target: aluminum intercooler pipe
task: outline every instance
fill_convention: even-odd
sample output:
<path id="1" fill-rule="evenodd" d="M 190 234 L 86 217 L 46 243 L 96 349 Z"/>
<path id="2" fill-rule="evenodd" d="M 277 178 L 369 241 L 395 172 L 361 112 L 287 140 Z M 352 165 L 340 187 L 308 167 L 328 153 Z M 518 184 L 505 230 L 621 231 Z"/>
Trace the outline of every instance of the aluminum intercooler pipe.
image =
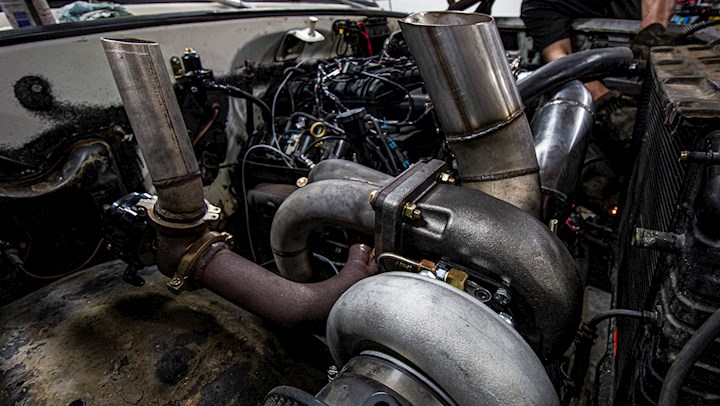
<path id="1" fill-rule="evenodd" d="M 543 219 L 560 218 L 566 209 L 570 199 L 576 188 L 587 149 L 594 118 L 595 106 L 591 93 L 580 81 L 572 81 L 549 99 L 535 114 L 531 126 L 535 141 L 535 149 L 540 170 L 540 175 L 543 194 Z"/>
<path id="2" fill-rule="evenodd" d="M 538 168 L 532 137 L 522 101 L 513 77 L 493 18 L 486 15 L 455 12 L 423 12 L 410 15 L 400 22 L 404 35 L 418 66 L 457 163 L 462 186 L 480 190 L 516 206 L 538 217 L 541 209 L 541 195 Z"/>

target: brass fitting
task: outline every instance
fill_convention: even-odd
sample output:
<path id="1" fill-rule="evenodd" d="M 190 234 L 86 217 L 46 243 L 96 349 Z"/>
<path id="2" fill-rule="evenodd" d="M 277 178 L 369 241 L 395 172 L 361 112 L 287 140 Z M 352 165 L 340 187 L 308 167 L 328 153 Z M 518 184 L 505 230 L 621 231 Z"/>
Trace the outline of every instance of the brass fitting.
<path id="1" fill-rule="evenodd" d="M 406 203 L 404 207 L 402 212 L 403 216 L 407 218 L 407 219 L 416 220 L 421 218 L 422 217 L 422 213 L 420 209 L 418 208 L 416 204 L 412 203 Z"/>
<path id="2" fill-rule="evenodd" d="M 307 185 L 309 181 L 307 177 L 301 177 L 297 179 L 296 184 L 297 187 L 301 188 Z"/>
<path id="3" fill-rule="evenodd" d="M 463 291 L 465 290 L 465 285 L 468 279 L 468 274 L 455 268 L 450 268 L 445 278 L 445 282 L 454 287 Z"/>
<path id="4" fill-rule="evenodd" d="M 449 184 L 454 186 L 456 182 L 455 178 L 453 178 L 449 172 L 442 172 L 439 176 L 438 181 L 441 183 Z"/>

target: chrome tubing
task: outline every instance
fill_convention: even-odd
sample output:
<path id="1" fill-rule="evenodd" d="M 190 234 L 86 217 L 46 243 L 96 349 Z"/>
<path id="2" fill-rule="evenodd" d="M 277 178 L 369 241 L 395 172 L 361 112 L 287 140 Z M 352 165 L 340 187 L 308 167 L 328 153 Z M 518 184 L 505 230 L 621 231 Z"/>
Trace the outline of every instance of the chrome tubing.
<path id="1" fill-rule="evenodd" d="M 541 195 L 537 161 L 535 155 L 530 128 L 525 115 L 522 101 L 513 77 L 493 18 L 487 15 L 455 12 L 421 12 L 410 15 L 399 22 L 430 95 L 452 151 L 456 157 L 461 181 L 464 186 L 480 190 L 506 201 L 538 217 L 541 209 Z"/>
<path id="2" fill-rule="evenodd" d="M 169 76 L 159 44 L 155 42 L 136 39 L 116 39 L 102 38 L 102 44 L 130 122 L 145 160 L 158 196 L 156 212 L 163 220 L 179 223 L 195 221 L 202 218 L 206 210 L 199 168 L 188 134 Z"/>
<path id="3" fill-rule="evenodd" d="M 535 141 L 535 149 L 540 170 L 540 176 L 544 200 L 544 220 L 555 218 L 565 210 L 571 196 L 576 189 L 582 164 L 585 157 L 594 120 L 595 106 L 591 93 L 580 81 L 572 81 L 549 99 L 535 114 L 531 126 Z"/>

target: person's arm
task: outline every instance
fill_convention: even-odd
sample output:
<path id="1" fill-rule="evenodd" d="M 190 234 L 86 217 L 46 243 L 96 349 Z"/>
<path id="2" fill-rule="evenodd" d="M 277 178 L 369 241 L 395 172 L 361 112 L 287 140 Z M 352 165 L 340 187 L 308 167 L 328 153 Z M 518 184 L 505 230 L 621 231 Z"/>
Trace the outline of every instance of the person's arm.
<path id="1" fill-rule="evenodd" d="M 675 0 L 642 0 L 641 7 L 642 5 L 642 17 L 640 30 L 641 30 L 653 24 L 660 24 L 666 28 L 675 11 Z"/>
<path id="2" fill-rule="evenodd" d="M 551 44 L 543 49 L 541 52 L 541 57 L 545 63 L 555 60 L 572 53 L 572 47 L 571 42 L 569 38 L 565 38 Z"/>

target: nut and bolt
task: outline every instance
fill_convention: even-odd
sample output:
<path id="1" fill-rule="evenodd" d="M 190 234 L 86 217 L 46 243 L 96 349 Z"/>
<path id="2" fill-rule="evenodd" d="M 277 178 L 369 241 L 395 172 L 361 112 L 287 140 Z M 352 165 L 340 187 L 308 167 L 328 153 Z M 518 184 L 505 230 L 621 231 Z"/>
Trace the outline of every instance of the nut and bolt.
<path id="1" fill-rule="evenodd" d="M 330 382 L 331 382 L 336 378 L 339 373 L 338 368 L 334 365 L 332 365 L 328 368 L 327 373 L 327 377 Z"/>
<path id="2" fill-rule="evenodd" d="M 511 297 L 507 289 L 503 288 L 498 288 L 494 294 L 494 298 L 499 304 L 503 306 L 507 306 L 510 302 L 511 301 Z"/>
<path id="3" fill-rule="evenodd" d="M 297 179 L 296 184 L 297 187 L 301 188 L 307 185 L 309 181 L 307 177 L 301 177 Z"/>
<path id="4" fill-rule="evenodd" d="M 421 218 L 422 214 L 421 210 L 418 208 L 416 204 L 412 203 L 406 203 L 404 207 L 402 212 L 403 216 L 409 219 L 416 220 Z"/>
<path id="5" fill-rule="evenodd" d="M 173 287 L 180 287 L 183 283 L 182 279 L 179 277 L 174 277 L 169 281 L 169 285 Z"/>
<path id="6" fill-rule="evenodd" d="M 369 203 L 372 204 L 373 204 L 379 192 L 379 190 L 373 190 L 370 195 L 369 198 Z"/>
<path id="7" fill-rule="evenodd" d="M 455 178 L 452 177 L 450 173 L 446 172 L 444 172 L 439 175 L 438 181 L 441 183 L 445 183 L 447 184 L 454 185 L 456 182 Z"/>

